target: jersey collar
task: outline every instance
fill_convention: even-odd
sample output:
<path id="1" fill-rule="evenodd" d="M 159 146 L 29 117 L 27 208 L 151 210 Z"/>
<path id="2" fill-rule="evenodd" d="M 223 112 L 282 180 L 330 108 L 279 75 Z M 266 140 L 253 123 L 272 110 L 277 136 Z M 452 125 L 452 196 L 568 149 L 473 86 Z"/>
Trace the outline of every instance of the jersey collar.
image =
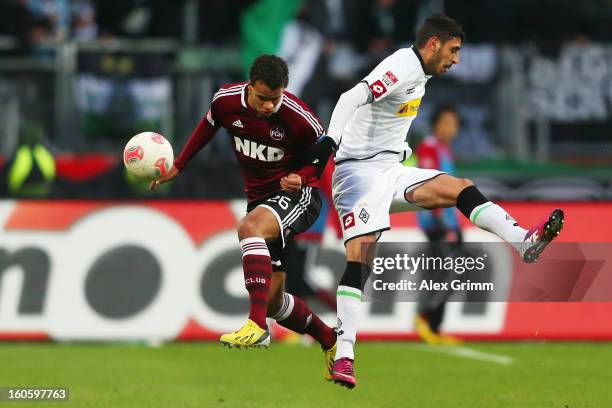
<path id="1" fill-rule="evenodd" d="M 411 48 L 414 53 L 418 59 L 421 65 L 422 69 L 423 72 L 426 78 L 430 78 L 432 76 L 426 74 L 426 70 L 425 67 L 424 62 L 420 53 L 417 48 L 413 45 Z"/>

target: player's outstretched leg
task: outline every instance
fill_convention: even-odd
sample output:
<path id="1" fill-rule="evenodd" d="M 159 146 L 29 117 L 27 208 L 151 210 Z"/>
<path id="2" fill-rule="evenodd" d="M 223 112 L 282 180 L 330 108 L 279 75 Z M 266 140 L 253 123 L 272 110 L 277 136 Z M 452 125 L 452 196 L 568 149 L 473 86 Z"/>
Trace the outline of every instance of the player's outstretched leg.
<path id="1" fill-rule="evenodd" d="M 272 271 L 270 254 L 264 239 L 257 237 L 251 237 L 240 240 L 240 245 L 242 252 L 243 265 L 246 288 L 249 294 L 250 304 L 249 318 L 243 327 L 232 333 L 223 334 L 220 339 L 222 344 L 229 347 L 244 348 L 256 347 L 261 348 L 268 348 L 270 341 L 270 335 L 266 323 L 266 317 L 268 306 L 268 294 Z"/>
<path id="2" fill-rule="evenodd" d="M 458 178 L 443 174 L 406 193 L 406 199 L 429 209 L 444 207 L 456 206 L 470 221 L 479 227 L 495 234 L 517 249 L 524 262 L 535 262 L 546 247 L 559 233 L 563 227 L 564 219 L 563 211 L 559 209 L 554 210 L 542 221 L 528 231 L 520 226 L 502 207 L 488 200 L 470 180 Z"/>
<path id="3" fill-rule="evenodd" d="M 331 371 L 336 351 L 336 334 L 333 328 L 326 325 L 306 304 L 303 300 L 296 296 L 283 292 L 280 306 L 270 317 L 276 320 L 278 324 L 297 333 L 304 334 L 308 334 L 318 341 L 324 354 L 325 362 L 324 378 L 329 381 L 332 381 Z"/>
<path id="4" fill-rule="evenodd" d="M 524 261 L 528 263 L 535 262 L 546 247 L 560 232 L 564 223 L 564 212 L 560 209 L 555 209 L 539 223 L 527 231 L 523 228 L 500 206 L 489 201 L 475 186 L 471 185 L 462 190 L 457 197 L 457 208 L 476 225 L 497 235 L 515 247 Z"/>

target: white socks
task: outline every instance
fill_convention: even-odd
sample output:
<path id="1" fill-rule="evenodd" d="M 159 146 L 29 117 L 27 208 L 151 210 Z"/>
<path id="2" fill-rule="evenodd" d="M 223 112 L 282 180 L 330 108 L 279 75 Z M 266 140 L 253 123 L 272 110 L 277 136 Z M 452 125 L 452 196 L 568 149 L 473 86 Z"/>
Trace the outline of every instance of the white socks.
<path id="1" fill-rule="evenodd" d="M 479 227 L 495 234 L 514 247 L 519 251 L 521 245 L 525 238 L 527 231 L 518 225 L 518 223 L 500 206 L 489 201 L 474 208 L 470 215 L 470 220 Z"/>
<path id="2" fill-rule="evenodd" d="M 353 348 L 356 340 L 357 328 L 361 312 L 361 297 L 362 293 L 359 289 L 349 286 L 339 285 L 337 292 L 337 306 L 338 326 L 337 349 L 335 359 L 346 358 L 354 359 L 354 352 Z"/>

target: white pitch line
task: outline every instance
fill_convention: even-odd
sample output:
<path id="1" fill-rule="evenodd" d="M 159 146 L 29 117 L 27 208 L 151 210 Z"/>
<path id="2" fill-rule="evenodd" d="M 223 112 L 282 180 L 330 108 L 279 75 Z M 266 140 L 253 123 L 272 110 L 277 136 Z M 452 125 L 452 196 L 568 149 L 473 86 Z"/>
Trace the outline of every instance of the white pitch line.
<path id="1" fill-rule="evenodd" d="M 514 359 L 510 356 L 488 353 L 465 347 L 452 346 L 448 347 L 442 346 L 428 346 L 423 349 L 428 351 L 444 353 L 461 357 L 490 362 L 504 365 L 508 365 L 514 363 Z"/>

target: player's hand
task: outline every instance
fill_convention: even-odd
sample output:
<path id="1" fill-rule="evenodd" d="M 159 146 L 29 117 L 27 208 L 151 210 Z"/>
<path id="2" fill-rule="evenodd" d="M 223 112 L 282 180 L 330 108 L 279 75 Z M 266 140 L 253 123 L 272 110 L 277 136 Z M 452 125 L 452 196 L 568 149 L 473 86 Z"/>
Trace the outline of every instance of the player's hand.
<path id="1" fill-rule="evenodd" d="M 179 175 L 180 171 L 173 165 L 169 171 L 167 173 L 152 181 L 149 186 L 149 190 L 153 191 L 154 190 L 160 185 L 173 180 Z"/>
<path id="2" fill-rule="evenodd" d="M 289 191 L 300 191 L 302 187 L 302 179 L 298 174 L 292 173 L 280 179 L 280 183 L 282 190 Z"/>

